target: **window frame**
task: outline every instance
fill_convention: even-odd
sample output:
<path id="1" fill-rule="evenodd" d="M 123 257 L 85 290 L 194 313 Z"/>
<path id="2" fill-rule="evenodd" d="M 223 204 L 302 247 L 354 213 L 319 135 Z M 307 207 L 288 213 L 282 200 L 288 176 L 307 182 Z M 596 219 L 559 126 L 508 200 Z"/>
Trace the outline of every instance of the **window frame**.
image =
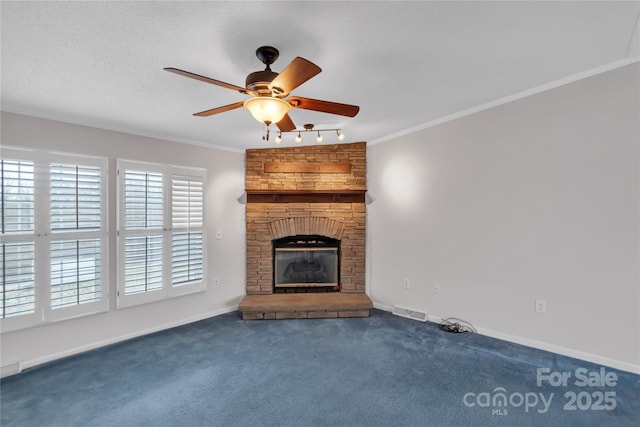
<path id="1" fill-rule="evenodd" d="M 118 309 L 159 301 L 185 295 L 206 291 L 207 287 L 206 272 L 206 235 L 204 231 L 206 222 L 206 168 L 183 167 L 122 159 L 117 159 L 116 163 L 117 183 L 117 286 L 116 305 Z M 184 176 L 201 177 L 203 190 L 202 209 L 202 225 L 200 229 L 202 233 L 202 279 L 174 286 L 172 282 L 172 242 L 174 233 L 179 233 L 185 230 L 172 230 L 173 216 L 172 202 L 173 198 L 172 186 L 173 176 Z M 162 174 L 163 214 L 162 226 L 151 232 L 144 232 L 148 229 L 126 230 L 126 195 L 125 180 L 127 171 L 132 171 Z M 126 293 L 125 267 L 126 243 L 127 236 L 159 234 L 162 236 L 162 288 L 131 294 Z"/>
<path id="2" fill-rule="evenodd" d="M 33 162 L 34 168 L 34 219 L 33 231 L 21 233 L 2 233 L 2 242 L 29 241 L 34 243 L 34 262 L 35 304 L 33 313 L 9 317 L 0 319 L 1 332 L 7 332 L 53 322 L 106 312 L 109 308 L 109 264 L 108 249 L 109 245 L 108 220 L 108 201 L 107 197 L 109 174 L 107 158 L 91 156 L 57 153 L 38 150 L 27 150 L 9 147 L 2 147 L 1 159 Z M 86 232 L 70 230 L 53 232 L 51 226 L 51 164 L 79 165 L 100 168 L 100 229 L 91 232 L 93 238 L 100 238 L 100 296 L 98 300 L 65 307 L 52 308 L 51 297 L 51 245 L 54 240 L 79 240 L 86 236 Z"/>

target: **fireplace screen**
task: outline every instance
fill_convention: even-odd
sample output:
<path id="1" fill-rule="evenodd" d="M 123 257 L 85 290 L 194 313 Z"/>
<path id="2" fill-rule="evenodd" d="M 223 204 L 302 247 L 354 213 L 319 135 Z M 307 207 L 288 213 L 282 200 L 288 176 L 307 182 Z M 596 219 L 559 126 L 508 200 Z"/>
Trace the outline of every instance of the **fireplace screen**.
<path id="1" fill-rule="evenodd" d="M 276 288 L 281 287 L 314 287 L 318 286 L 329 287 L 338 287 L 338 248 L 318 247 L 299 247 L 297 248 L 275 248 L 274 253 L 274 285 Z"/>

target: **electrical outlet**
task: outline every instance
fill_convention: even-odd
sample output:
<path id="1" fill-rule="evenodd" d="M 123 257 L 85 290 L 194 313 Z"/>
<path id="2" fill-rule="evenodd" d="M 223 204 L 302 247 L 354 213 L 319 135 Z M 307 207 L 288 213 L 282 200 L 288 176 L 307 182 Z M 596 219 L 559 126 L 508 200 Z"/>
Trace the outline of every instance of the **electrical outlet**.
<path id="1" fill-rule="evenodd" d="M 437 282 L 435 282 L 434 285 L 434 292 L 439 293 L 440 291 L 440 284 Z"/>
<path id="2" fill-rule="evenodd" d="M 535 301 L 535 312 L 538 313 L 542 313 L 542 314 L 546 313 L 546 301 L 537 299 Z"/>
<path id="3" fill-rule="evenodd" d="M 221 240 L 223 236 L 223 234 L 222 230 L 218 229 L 217 231 L 216 229 L 216 240 Z"/>
<path id="4" fill-rule="evenodd" d="M 410 288 L 410 280 L 408 278 L 404 278 L 403 281 L 403 288 L 408 289 Z"/>
<path id="5" fill-rule="evenodd" d="M 214 278 L 213 281 L 213 286 L 216 288 L 220 287 L 220 285 L 221 283 L 219 278 Z"/>

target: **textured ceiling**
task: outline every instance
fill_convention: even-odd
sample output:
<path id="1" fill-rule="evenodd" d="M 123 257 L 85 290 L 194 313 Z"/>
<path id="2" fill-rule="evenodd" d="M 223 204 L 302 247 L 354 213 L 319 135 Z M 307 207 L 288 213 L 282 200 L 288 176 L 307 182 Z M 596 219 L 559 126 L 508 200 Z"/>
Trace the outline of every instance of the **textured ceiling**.
<path id="1" fill-rule="evenodd" d="M 280 49 L 280 59 L 271 67 L 278 72 L 298 55 L 320 65 L 323 72 L 293 91 L 292 95 L 360 105 L 360 112 L 355 119 L 296 109 L 290 115 L 296 124 L 313 123 L 318 127 L 342 127 L 349 141 L 378 141 L 403 131 L 540 85 L 639 56 L 638 23 L 639 2 L 452 2 L 327 2 L 243 2 L 239 1 L 221 2 L 53 2 L 1 1 L 1 110 L 166 139 L 239 149 L 273 146 L 273 142 L 261 141 L 265 129 L 243 108 L 206 118 L 191 116 L 196 112 L 247 99 L 239 93 L 163 71 L 164 67 L 177 67 L 243 87 L 246 74 L 265 68 L 254 55 L 257 47 L 268 44 Z M 291 134 L 280 145 L 294 145 Z M 324 141 L 334 142 L 329 134 Z"/>

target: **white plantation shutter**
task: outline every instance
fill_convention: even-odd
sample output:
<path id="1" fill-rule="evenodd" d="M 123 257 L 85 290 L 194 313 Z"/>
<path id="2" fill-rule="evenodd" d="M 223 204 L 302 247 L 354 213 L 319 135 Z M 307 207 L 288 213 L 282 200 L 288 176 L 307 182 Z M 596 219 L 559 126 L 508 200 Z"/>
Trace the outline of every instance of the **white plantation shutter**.
<path id="1" fill-rule="evenodd" d="M 52 239 L 50 247 L 50 258 L 51 308 L 56 309 L 98 301 L 102 299 L 101 278 L 101 239 L 100 232 L 102 221 L 101 172 L 99 167 L 53 163 L 50 167 L 51 225 L 52 234 L 56 237 L 63 235 L 68 238 L 60 239 Z"/>
<path id="2" fill-rule="evenodd" d="M 124 290 L 126 295 L 149 292 L 162 289 L 163 271 L 163 232 L 164 205 L 163 174 L 158 172 L 139 170 L 124 170 L 124 194 L 125 200 L 124 221 L 126 234 L 125 239 L 124 268 Z"/>
<path id="3" fill-rule="evenodd" d="M 51 244 L 51 308 L 56 309 L 101 300 L 101 255 L 100 238 L 93 239 L 63 240 L 53 240 Z"/>
<path id="4" fill-rule="evenodd" d="M 177 167 L 122 160 L 118 160 L 119 185 L 118 240 L 119 255 L 118 264 L 118 307 L 136 305 L 199 291 L 205 289 L 205 241 L 203 233 L 205 220 L 205 169 Z"/>
<path id="5" fill-rule="evenodd" d="M 172 230 L 173 228 L 171 263 L 172 269 L 172 286 L 179 286 L 197 280 L 203 280 L 203 238 L 202 234 L 203 214 L 203 177 L 173 175 L 172 180 Z"/>
<path id="6" fill-rule="evenodd" d="M 144 229 L 159 228 L 163 226 L 163 178 L 162 174 L 127 170 L 125 174 L 125 216 L 126 214 L 125 225 L 126 229 Z"/>
<path id="7" fill-rule="evenodd" d="M 125 263 L 125 290 L 126 294 L 133 294 L 161 289 L 162 287 L 162 269 L 163 263 L 162 261 L 163 255 L 162 251 L 163 235 L 147 235 L 143 236 L 126 236 Z"/>
<path id="8" fill-rule="evenodd" d="M 52 230 L 99 230 L 101 226 L 101 177 L 99 168 L 74 165 L 68 165 L 52 164 L 50 180 L 51 188 L 51 212 L 50 217 Z"/>
<path id="9" fill-rule="evenodd" d="M 197 228 L 201 229 L 203 221 L 203 181 L 201 176 L 195 177 L 174 175 L 172 178 L 172 226 L 174 230 L 187 230 Z"/>
<path id="10" fill-rule="evenodd" d="M 203 279 L 203 261 L 202 238 L 202 233 L 174 233 L 172 241 L 172 282 L 173 286 L 177 286 L 197 280 Z"/>
<path id="11" fill-rule="evenodd" d="M 35 264 L 34 260 L 35 254 L 33 238 L 34 224 L 34 163 L 30 161 L 9 160 L 1 159 L 0 164 L 0 220 L 3 239 L 0 245 L 0 318 L 4 318 L 34 313 L 35 309 L 35 282 L 34 278 Z M 15 241 L 5 236 L 10 236 L 21 240 Z"/>
<path id="12" fill-rule="evenodd" d="M 34 313 L 35 307 L 35 282 L 34 278 L 35 264 L 34 242 L 3 242 L 0 245 L 0 279 L 2 286 L 0 293 L 0 309 L 2 318 Z"/>
<path id="13" fill-rule="evenodd" d="M 22 233 L 34 231 L 34 163 L 29 161 L 4 160 L 0 160 L 0 177 L 1 195 L 0 202 L 1 230 L 2 234 L 11 233 Z"/>

